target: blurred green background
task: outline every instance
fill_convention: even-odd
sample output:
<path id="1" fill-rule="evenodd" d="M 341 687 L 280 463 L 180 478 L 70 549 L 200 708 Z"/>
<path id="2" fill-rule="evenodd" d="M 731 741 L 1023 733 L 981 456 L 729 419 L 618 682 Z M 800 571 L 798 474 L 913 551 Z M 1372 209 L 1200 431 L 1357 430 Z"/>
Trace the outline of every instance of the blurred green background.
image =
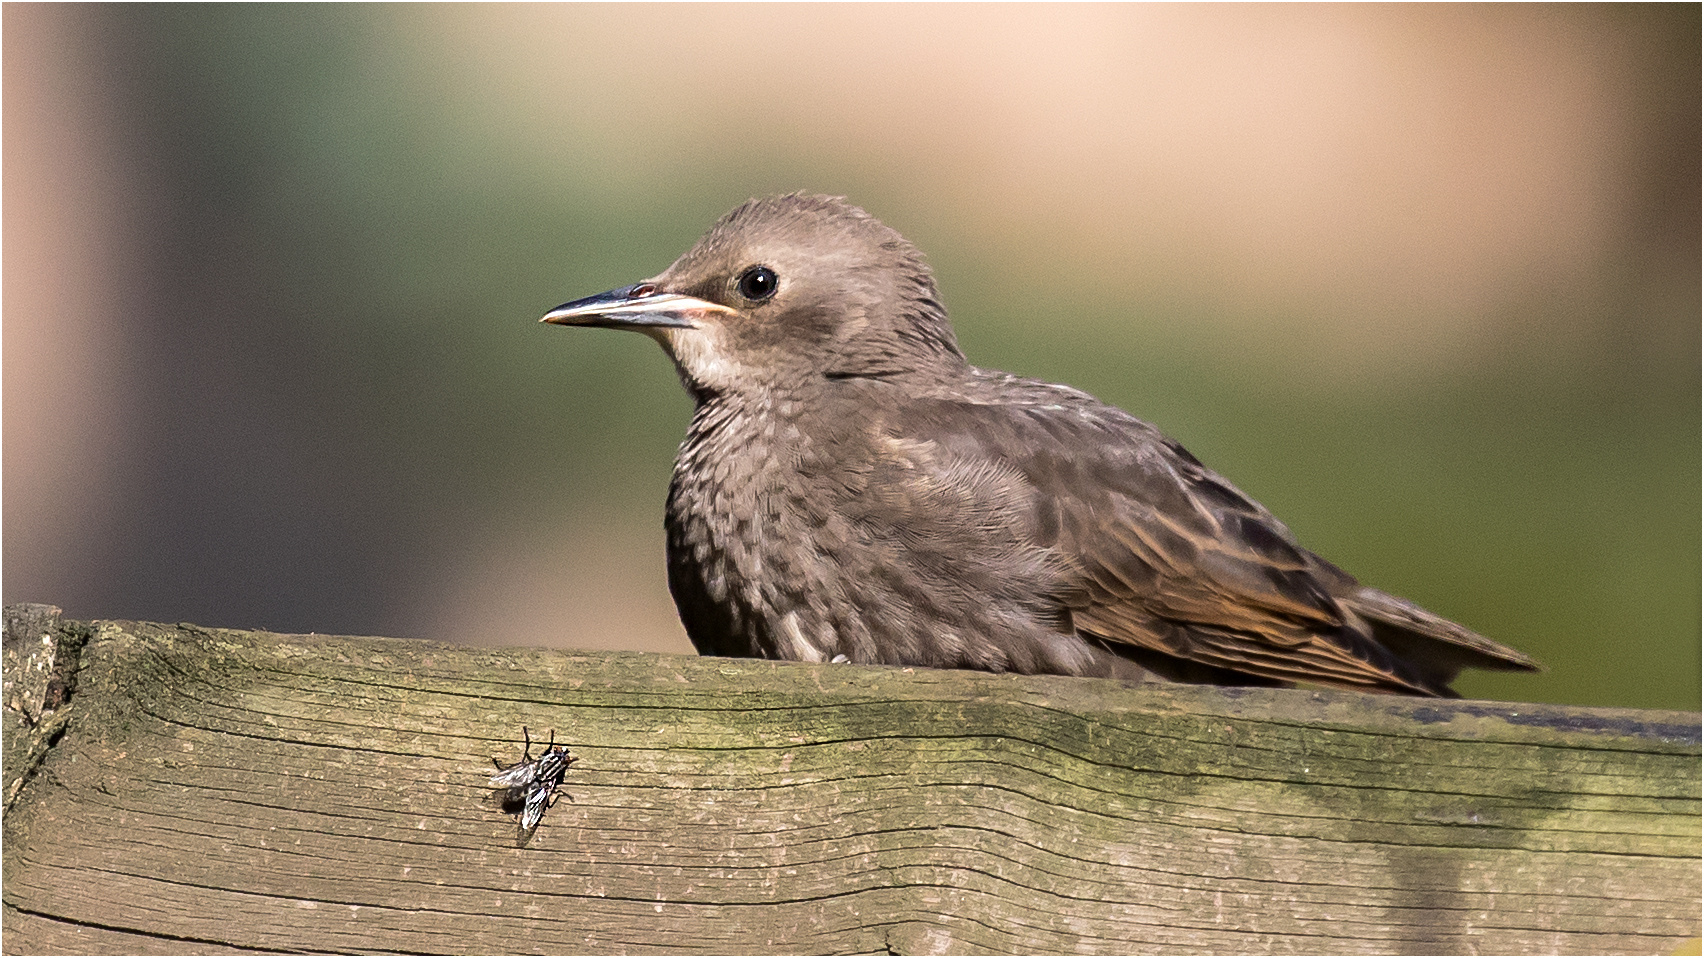
<path id="1" fill-rule="evenodd" d="M 748 196 L 797 189 L 848 195 L 928 253 L 972 361 L 1077 386 L 1154 422 L 1287 521 L 1306 544 L 1366 580 L 1538 656 L 1550 669 L 1540 677 L 1469 676 L 1459 686 L 1470 697 L 1698 709 L 1700 697 L 1700 18 L 1698 6 L 905 6 L 80 6 L 4 5 L 4 601 L 53 601 L 74 615 L 519 644 L 690 651 L 664 586 L 661 516 L 670 463 L 690 410 L 667 362 L 643 337 L 539 326 L 546 308 L 660 272 L 720 214 Z"/>

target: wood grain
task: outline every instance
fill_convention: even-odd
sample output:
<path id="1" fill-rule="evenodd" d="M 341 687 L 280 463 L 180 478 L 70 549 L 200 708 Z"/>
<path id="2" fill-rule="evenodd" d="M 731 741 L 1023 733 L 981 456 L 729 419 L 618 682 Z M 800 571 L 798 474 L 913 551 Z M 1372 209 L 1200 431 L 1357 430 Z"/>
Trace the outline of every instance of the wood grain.
<path id="1" fill-rule="evenodd" d="M 390 953 L 1177 953 L 1667 953 L 1700 933 L 1700 775 L 1698 714 L 1443 701 L 1304 690 L 1244 690 L 637 654 L 477 648 L 385 639 L 279 635 L 138 623 L 52 623 L 82 658 L 70 702 L 26 728 L 8 701 L 5 837 L 5 952 L 218 953 L 249 950 Z M 517 760 L 522 724 L 578 755 L 558 802 L 526 848 L 486 784 L 494 759 Z"/>

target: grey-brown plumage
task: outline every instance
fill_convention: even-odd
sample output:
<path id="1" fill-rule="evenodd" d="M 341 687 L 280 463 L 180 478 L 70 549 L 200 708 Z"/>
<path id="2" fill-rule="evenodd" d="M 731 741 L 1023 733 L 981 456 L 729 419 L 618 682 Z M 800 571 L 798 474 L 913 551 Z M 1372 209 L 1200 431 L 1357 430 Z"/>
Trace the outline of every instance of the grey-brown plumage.
<path id="1" fill-rule="evenodd" d="M 790 195 L 747 202 L 727 215 L 667 271 L 637 285 L 562 305 L 543 318 L 551 323 L 638 329 L 660 341 L 697 405 L 674 469 L 666 515 L 669 584 L 691 641 L 704 654 L 1098 676 L 1143 676 L 1237 684 L 1311 683 L 1374 691 L 1450 696 L 1449 683 L 1463 667 L 1532 670 L 1535 661 L 1401 599 L 1368 587 L 1298 544 L 1285 525 L 1151 426 L 1074 389 L 974 367 L 962 356 L 922 254 L 897 233 L 839 198 Z"/>

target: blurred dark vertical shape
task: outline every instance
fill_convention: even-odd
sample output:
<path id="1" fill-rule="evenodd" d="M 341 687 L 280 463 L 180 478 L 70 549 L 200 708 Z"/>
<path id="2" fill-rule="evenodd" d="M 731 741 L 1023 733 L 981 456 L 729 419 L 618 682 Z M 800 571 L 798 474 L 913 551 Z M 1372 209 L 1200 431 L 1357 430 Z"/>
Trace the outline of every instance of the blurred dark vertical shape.
<path id="1" fill-rule="evenodd" d="M 358 260 L 374 251 L 350 247 L 319 214 L 326 202 L 285 177 L 296 131 L 288 104 L 316 79 L 287 72 L 293 66 L 335 75 L 346 71 L 362 20 L 352 12 L 279 7 L 264 10 L 214 6 L 102 6 L 88 24 L 122 125 L 116 146 L 129 156 L 131 202 L 145 212 L 143 284 L 113 306 L 134 329 L 137 407 L 126 411 L 138 430 L 133 458 L 121 463 L 123 508 L 108 534 L 82 544 L 89 569 L 104 585 L 89 597 L 105 613 L 300 630 L 381 631 L 387 583 L 419 545 L 394 512 L 410 498 L 409 482 L 384 480 L 416 474 L 417 463 L 387 460 L 367 432 L 376 425 L 372 393 L 351 379 L 338 324 L 363 302 L 339 299 L 311 270 L 328 256 Z M 280 210 L 298 214 L 280 223 Z"/>
<path id="2" fill-rule="evenodd" d="M 1636 54 L 1631 57 L 1635 88 L 1626 99 L 1634 112 L 1635 142 L 1644 145 L 1635 162 L 1631 195 L 1636 205 L 1628 217 L 1628 232 L 1620 246 L 1628 260 L 1626 291 L 1631 308 L 1673 323 L 1674 343 L 1636 323 L 1614 322 L 1606 329 L 1614 355 L 1621 360 L 1628 376 L 1642 377 L 1649 363 L 1673 364 L 1690 373 L 1678 377 L 1694 398 L 1700 390 L 1701 300 L 1701 195 L 1701 139 L 1704 135 L 1701 48 L 1704 9 L 1698 5 L 1635 4 L 1593 8 Z M 1652 347 L 1678 347 L 1653 356 Z"/>

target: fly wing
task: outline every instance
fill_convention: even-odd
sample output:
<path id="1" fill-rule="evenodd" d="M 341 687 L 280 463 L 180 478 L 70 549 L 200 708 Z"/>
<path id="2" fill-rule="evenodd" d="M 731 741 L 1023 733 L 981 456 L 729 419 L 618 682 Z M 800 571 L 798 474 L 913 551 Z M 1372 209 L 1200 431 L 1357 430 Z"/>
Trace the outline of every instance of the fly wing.
<path id="1" fill-rule="evenodd" d="M 537 777 L 540 760 L 521 762 L 509 767 L 490 777 L 489 782 L 492 787 L 503 788 L 512 788 L 523 787 L 532 783 Z"/>
<path id="2" fill-rule="evenodd" d="M 545 811 L 552 805 L 551 798 L 554 793 L 554 787 L 536 783 L 527 794 L 525 804 L 520 816 L 520 829 L 523 833 L 533 831 L 539 824 Z"/>

